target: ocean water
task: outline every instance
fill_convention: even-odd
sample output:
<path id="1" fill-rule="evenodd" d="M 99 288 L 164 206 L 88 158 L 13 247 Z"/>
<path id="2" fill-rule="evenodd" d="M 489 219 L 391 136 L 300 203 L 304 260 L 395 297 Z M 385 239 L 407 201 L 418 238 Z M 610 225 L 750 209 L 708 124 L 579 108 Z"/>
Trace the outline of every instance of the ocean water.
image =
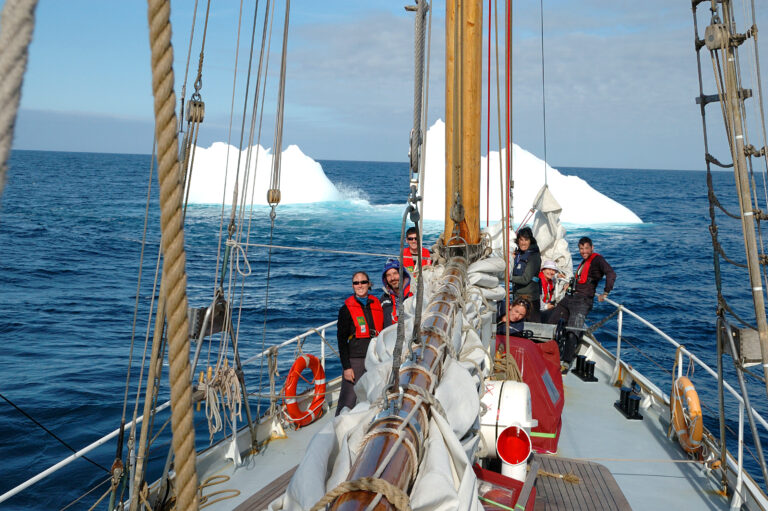
<path id="1" fill-rule="evenodd" d="M 22 151 L 12 153 L 7 183 L 0 204 L 0 333 L 0 392 L 77 450 L 116 428 L 121 418 L 131 336 L 135 330 L 135 358 L 141 357 L 160 235 L 155 182 L 152 188 L 138 316 L 134 330 L 133 319 L 150 163 L 150 156 Z M 575 261 L 579 260 L 574 241 L 586 234 L 619 274 L 612 298 L 651 321 L 716 368 L 714 329 L 716 304 L 705 173 L 668 170 L 559 168 L 563 172 L 585 178 L 593 187 L 630 208 L 645 221 L 639 225 L 567 226 Z M 275 250 L 271 255 L 269 297 L 265 316 L 265 297 L 268 253 L 255 245 L 247 251 L 251 272 L 235 295 L 241 355 L 244 360 L 269 345 L 335 319 L 339 307 L 350 291 L 350 275 L 361 269 L 370 273 L 378 295 L 384 257 Z M 273 237 L 273 244 L 388 254 L 398 253 L 400 223 L 407 191 L 408 169 L 405 163 L 320 161 L 327 176 L 349 199 L 340 202 L 278 206 Z M 0 494 L 71 454 L 67 449 L 7 403 L 0 400 Z M 203 307 L 211 300 L 215 284 L 222 206 L 191 205 L 185 216 L 189 305 Z M 106 478 L 103 469 L 81 459 L 1 505 L 0 509 L 60 509 Z M 625 318 L 623 356 L 669 392 L 674 350 L 656 335 Z M 723 263 L 724 292 L 738 312 L 751 319 L 747 271 Z M 740 223 L 720 216 L 720 240 L 728 256 L 743 262 Z M 258 207 L 245 212 L 251 244 L 269 243 L 269 208 Z M 695 381 L 705 407 L 708 427 L 717 431 L 715 382 L 699 370 Z M 722 202 L 736 210 L 733 176 L 724 172 L 713 176 Z M 88 454 L 93 463 L 109 468 L 115 456 L 115 440 Z M 156 442 L 150 457 L 162 465 L 170 440 L 165 432 Z M 131 372 L 128 415 L 132 413 L 139 368 L 136 362 Z M 765 412 L 763 385 L 752 382 L 754 407 Z M 425 223 L 425 240 L 431 245 L 441 230 L 438 222 Z M 107 488 L 102 486 L 73 507 L 86 510 Z M 611 306 L 597 304 L 588 320 L 595 321 L 611 311 Z M 252 372 L 247 382 L 250 392 L 267 383 Z M 209 444 L 206 427 L 198 424 L 198 448 Z M 328 376 L 339 375 L 340 367 L 329 351 Z M 204 348 L 202 364 L 215 359 L 216 346 Z M 726 422 L 734 429 L 737 416 L 731 400 Z M 168 417 L 167 412 L 155 421 L 156 430 Z M 610 330 L 600 338 L 612 347 Z M 165 379 L 161 399 L 167 396 L 167 365 Z M 329 340 L 335 346 L 335 330 L 328 331 Z M 737 385 L 726 359 L 731 384 Z"/>

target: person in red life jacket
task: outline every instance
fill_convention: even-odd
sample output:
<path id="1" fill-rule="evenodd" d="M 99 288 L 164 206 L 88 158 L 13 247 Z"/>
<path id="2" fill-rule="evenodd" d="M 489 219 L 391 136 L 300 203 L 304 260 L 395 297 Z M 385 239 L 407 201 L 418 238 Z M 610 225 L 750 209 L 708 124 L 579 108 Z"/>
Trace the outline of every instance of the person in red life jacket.
<path id="1" fill-rule="evenodd" d="M 403 250 L 403 265 L 408 272 L 416 278 L 416 274 L 418 271 L 418 231 L 416 227 L 410 227 L 406 232 L 406 239 L 407 245 Z M 421 256 L 422 260 L 422 266 L 428 266 L 432 264 L 430 251 L 425 247 L 422 246 Z"/>
<path id="2" fill-rule="evenodd" d="M 353 294 L 345 300 L 344 305 L 339 309 L 337 328 L 337 339 L 340 359 L 343 371 L 343 376 L 336 414 L 337 416 L 345 407 L 352 408 L 356 405 L 356 396 L 354 390 L 354 385 L 365 372 L 365 358 L 370 340 L 377 335 L 383 328 L 383 313 L 380 301 L 374 296 L 368 294 L 372 286 L 368 275 L 364 272 L 356 272 L 352 280 Z"/>
<path id="3" fill-rule="evenodd" d="M 516 240 L 517 248 L 514 253 L 514 259 L 510 279 L 512 295 L 515 299 L 524 298 L 530 302 L 532 306 L 530 313 L 532 321 L 539 321 L 539 297 L 541 285 L 538 277 L 541 264 L 541 257 L 537 243 L 530 227 L 524 227 L 518 231 Z"/>
<path id="4" fill-rule="evenodd" d="M 541 283 L 540 302 L 539 301 L 541 321 L 543 323 L 547 323 L 552 311 L 556 305 L 555 297 L 555 293 L 557 286 L 558 279 L 564 279 L 565 275 L 560 272 L 555 262 L 551 260 L 546 260 L 542 265 L 539 274 L 539 278 Z"/>
<path id="5" fill-rule="evenodd" d="M 603 301 L 613 289 L 617 275 L 612 268 L 602 256 L 594 251 L 592 240 L 587 237 L 582 237 L 578 244 L 582 260 L 577 269 L 570 287 L 566 295 L 555 308 L 549 318 L 549 324 L 555 324 L 561 319 L 567 320 L 567 326 L 576 329 L 583 329 L 586 317 L 592 308 L 597 286 L 600 280 L 605 276 L 605 283 L 603 293 L 598 295 L 598 301 Z M 565 344 L 561 352 L 561 359 L 563 363 L 561 368 L 563 373 L 567 372 L 574 357 L 580 335 L 570 331 L 566 335 Z"/>
<path id="6" fill-rule="evenodd" d="M 398 319 L 398 295 L 400 287 L 400 275 L 399 277 L 400 266 L 397 259 L 391 259 L 387 261 L 382 274 L 382 281 L 384 292 L 379 299 L 382 307 L 384 317 L 383 324 L 384 328 L 397 323 Z M 410 289 L 411 278 L 407 270 L 403 269 L 403 278 L 404 282 L 403 291 L 403 300 L 413 295 Z"/>

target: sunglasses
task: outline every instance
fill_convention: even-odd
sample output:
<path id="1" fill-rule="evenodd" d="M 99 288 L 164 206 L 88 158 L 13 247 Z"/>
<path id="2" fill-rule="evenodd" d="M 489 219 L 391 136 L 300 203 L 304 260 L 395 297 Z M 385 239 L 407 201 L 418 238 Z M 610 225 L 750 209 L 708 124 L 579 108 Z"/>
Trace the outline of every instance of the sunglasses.
<path id="1" fill-rule="evenodd" d="M 353 285 L 356 285 L 369 284 L 369 281 L 367 280 L 363 280 L 361 281 L 352 281 Z"/>
<path id="2" fill-rule="evenodd" d="M 410 241 L 416 241 L 417 239 L 417 237 L 408 237 L 407 240 Z"/>

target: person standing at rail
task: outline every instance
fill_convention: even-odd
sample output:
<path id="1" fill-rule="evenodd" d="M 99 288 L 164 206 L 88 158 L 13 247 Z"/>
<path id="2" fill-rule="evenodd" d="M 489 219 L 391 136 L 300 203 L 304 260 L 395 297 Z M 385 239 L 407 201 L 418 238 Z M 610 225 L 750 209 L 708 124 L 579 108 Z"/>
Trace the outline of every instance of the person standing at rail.
<path id="1" fill-rule="evenodd" d="M 410 227 L 406 232 L 406 238 L 407 246 L 403 248 L 403 266 L 416 280 L 418 277 L 418 231 L 416 227 Z M 432 264 L 431 253 L 426 247 L 422 246 L 421 256 L 422 262 L 422 266 L 428 266 Z"/>
<path id="2" fill-rule="evenodd" d="M 372 286 L 367 273 L 360 271 L 355 273 L 352 280 L 353 294 L 345 300 L 344 305 L 339 309 L 337 328 L 337 339 L 340 359 L 343 371 L 341 389 L 335 415 L 339 415 L 343 408 L 353 408 L 356 403 L 356 396 L 354 390 L 354 385 L 365 372 L 365 358 L 370 340 L 377 335 L 383 329 L 383 313 L 381 304 L 375 296 L 368 294 Z"/>

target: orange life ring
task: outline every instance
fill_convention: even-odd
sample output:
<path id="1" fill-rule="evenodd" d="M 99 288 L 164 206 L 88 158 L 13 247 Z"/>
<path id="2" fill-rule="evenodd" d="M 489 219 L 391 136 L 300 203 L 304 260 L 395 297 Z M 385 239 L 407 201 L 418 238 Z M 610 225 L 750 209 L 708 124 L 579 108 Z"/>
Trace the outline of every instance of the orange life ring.
<path id="1" fill-rule="evenodd" d="M 703 422 L 700 402 L 696 391 L 691 381 L 686 377 L 680 377 L 675 382 L 670 403 L 673 427 L 680 443 L 684 450 L 690 453 L 696 452 L 700 449 L 703 435 Z M 683 396 L 686 400 L 683 405 Z"/>
<path id="2" fill-rule="evenodd" d="M 286 379 L 284 403 L 286 416 L 298 427 L 302 427 L 311 423 L 322 415 L 325 398 L 326 382 L 324 370 L 318 358 L 310 354 L 303 354 L 295 360 Z M 296 393 L 298 382 L 301 374 L 308 366 L 312 372 L 314 383 L 313 398 L 308 408 L 304 411 L 299 407 Z"/>

